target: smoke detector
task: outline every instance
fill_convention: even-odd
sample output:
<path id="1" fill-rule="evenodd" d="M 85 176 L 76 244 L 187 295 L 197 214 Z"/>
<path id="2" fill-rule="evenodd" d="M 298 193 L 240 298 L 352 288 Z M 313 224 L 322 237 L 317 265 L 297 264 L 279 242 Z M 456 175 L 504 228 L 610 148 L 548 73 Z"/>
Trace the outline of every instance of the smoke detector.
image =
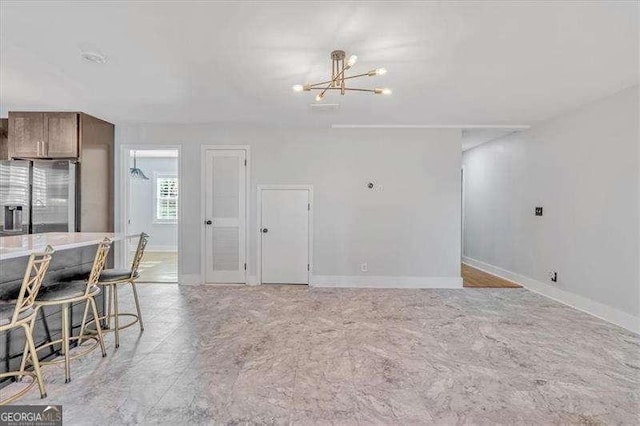
<path id="1" fill-rule="evenodd" d="M 106 56 L 103 54 L 98 52 L 92 51 L 82 51 L 81 54 L 82 59 L 86 60 L 86 61 L 98 64 L 102 64 L 106 63 Z"/>

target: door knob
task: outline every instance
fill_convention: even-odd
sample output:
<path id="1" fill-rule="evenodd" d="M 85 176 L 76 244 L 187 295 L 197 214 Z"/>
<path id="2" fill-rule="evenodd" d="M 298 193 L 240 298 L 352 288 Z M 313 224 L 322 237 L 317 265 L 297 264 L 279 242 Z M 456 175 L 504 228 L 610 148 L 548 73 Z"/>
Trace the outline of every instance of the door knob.
<path id="1" fill-rule="evenodd" d="M 212 220 L 206 220 L 205 223 L 207 225 L 212 225 Z"/>
<path id="2" fill-rule="evenodd" d="M 262 231 L 262 233 L 267 233 L 268 231 L 268 229 L 267 228 L 263 228 Z"/>

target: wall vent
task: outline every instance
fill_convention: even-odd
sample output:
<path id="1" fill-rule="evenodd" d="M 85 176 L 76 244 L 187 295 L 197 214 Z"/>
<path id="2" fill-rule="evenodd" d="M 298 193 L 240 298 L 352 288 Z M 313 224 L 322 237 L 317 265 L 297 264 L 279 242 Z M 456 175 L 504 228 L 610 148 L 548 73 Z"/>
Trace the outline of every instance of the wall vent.
<path id="1" fill-rule="evenodd" d="M 340 104 L 334 103 L 313 103 L 308 105 L 311 112 L 333 112 L 339 110 L 340 106 Z"/>

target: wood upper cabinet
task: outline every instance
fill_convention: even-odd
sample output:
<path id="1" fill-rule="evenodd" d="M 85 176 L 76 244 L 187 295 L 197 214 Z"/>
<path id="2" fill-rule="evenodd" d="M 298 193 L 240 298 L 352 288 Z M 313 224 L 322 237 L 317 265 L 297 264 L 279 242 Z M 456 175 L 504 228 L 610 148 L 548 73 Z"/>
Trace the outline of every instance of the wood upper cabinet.
<path id="1" fill-rule="evenodd" d="M 44 127 L 45 157 L 50 158 L 74 158 L 78 157 L 78 114 L 66 112 L 55 112 L 53 113 L 44 113 Z"/>
<path id="2" fill-rule="evenodd" d="M 8 119 L 0 119 L 0 161 L 9 160 L 8 151 Z"/>
<path id="3" fill-rule="evenodd" d="M 9 112 L 9 158 L 68 158 L 73 159 L 78 158 L 79 136 L 79 114 L 75 112 Z"/>
<path id="4" fill-rule="evenodd" d="M 44 114 L 37 112 L 9 112 L 9 158 L 37 158 L 41 156 L 43 141 Z"/>

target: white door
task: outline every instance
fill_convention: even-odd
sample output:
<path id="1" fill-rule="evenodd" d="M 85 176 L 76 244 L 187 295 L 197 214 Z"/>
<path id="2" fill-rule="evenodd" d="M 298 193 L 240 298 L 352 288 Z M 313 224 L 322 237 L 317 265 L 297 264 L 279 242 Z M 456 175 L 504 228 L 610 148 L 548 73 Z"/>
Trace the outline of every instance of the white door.
<path id="1" fill-rule="evenodd" d="M 309 284 L 309 220 L 310 192 L 305 189 L 263 189 L 261 199 L 261 263 L 262 283 L 295 284 Z"/>
<path id="2" fill-rule="evenodd" d="M 205 191 L 205 274 L 206 282 L 213 283 L 245 283 L 245 267 L 246 177 L 246 150 L 206 150 Z"/>

